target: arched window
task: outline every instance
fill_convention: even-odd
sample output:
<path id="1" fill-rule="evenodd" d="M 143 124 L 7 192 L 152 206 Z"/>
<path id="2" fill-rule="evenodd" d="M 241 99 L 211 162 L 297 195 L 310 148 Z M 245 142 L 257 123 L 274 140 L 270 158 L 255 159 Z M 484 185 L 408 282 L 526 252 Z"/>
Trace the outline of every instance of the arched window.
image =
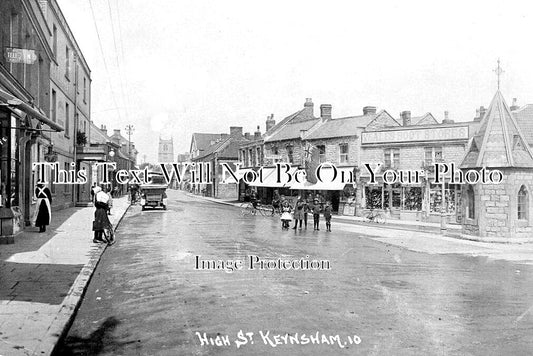
<path id="1" fill-rule="evenodd" d="M 467 216 L 470 220 L 475 218 L 475 197 L 473 188 L 470 184 L 467 189 L 467 202 L 468 200 L 467 209 Z"/>
<path id="2" fill-rule="evenodd" d="M 527 220 L 528 208 L 528 193 L 526 188 L 523 184 L 518 192 L 517 203 L 517 211 L 518 219 L 521 220 Z"/>

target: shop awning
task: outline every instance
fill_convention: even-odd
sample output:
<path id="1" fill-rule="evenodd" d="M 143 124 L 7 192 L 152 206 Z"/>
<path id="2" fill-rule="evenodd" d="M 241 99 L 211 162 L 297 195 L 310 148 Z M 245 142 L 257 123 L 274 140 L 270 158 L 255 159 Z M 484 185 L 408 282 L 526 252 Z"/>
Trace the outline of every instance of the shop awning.
<path id="1" fill-rule="evenodd" d="M 332 182 L 319 182 L 315 184 L 306 189 L 311 190 L 326 190 L 339 191 L 344 189 L 347 184 L 352 185 L 350 186 L 354 185 L 352 183 Z"/>
<path id="2" fill-rule="evenodd" d="M 290 186 L 290 189 L 293 190 L 312 190 L 312 188 L 311 188 L 314 184 L 307 181 L 306 181 L 302 183 L 295 183 Z"/>
<path id="3" fill-rule="evenodd" d="M 284 182 L 278 183 L 277 178 L 276 168 L 263 168 L 263 182 L 259 182 L 259 178 L 254 182 L 248 184 L 249 186 L 260 187 L 266 187 L 279 188 L 288 187 L 292 186 L 293 182 L 287 183 L 282 183 Z M 292 175 L 299 169 L 292 166 L 288 173 Z"/>
<path id="4" fill-rule="evenodd" d="M 1 89 L 0 90 L 0 99 L 5 102 L 10 106 L 15 107 L 35 118 L 43 123 L 47 125 L 51 128 L 59 132 L 64 130 L 64 128 L 54 122 L 47 117 L 29 104 L 17 98 L 11 94 Z"/>

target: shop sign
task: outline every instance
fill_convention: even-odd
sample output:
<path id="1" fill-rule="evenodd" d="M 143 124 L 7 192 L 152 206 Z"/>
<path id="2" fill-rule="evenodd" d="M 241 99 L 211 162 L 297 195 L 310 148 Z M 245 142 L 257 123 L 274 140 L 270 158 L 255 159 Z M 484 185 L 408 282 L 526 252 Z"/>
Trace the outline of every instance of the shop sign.
<path id="1" fill-rule="evenodd" d="M 37 59 L 37 56 L 34 50 L 18 48 L 7 47 L 5 50 L 5 57 L 7 62 L 14 63 L 34 64 Z"/>
<path id="2" fill-rule="evenodd" d="M 403 142 L 431 141 L 435 141 L 468 139 L 469 126 L 457 126 L 455 127 L 442 127 L 418 129 L 402 130 L 392 130 L 382 131 L 362 132 L 362 144 L 394 143 Z"/>

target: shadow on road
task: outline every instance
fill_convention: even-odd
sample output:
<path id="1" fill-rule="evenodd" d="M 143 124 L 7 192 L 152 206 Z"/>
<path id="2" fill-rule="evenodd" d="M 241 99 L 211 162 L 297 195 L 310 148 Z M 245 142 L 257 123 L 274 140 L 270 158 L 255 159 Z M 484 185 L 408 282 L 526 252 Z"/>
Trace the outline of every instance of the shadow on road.
<path id="1" fill-rule="evenodd" d="M 116 328 L 120 323 L 120 321 L 114 317 L 108 317 L 96 330 L 86 337 L 82 337 L 77 335 L 68 336 L 61 344 L 59 349 L 54 350 L 53 356 L 63 355 L 68 356 L 74 355 L 79 356 L 98 355 L 104 352 L 104 347 L 107 351 L 114 350 L 132 342 L 118 342 L 112 334 Z"/>

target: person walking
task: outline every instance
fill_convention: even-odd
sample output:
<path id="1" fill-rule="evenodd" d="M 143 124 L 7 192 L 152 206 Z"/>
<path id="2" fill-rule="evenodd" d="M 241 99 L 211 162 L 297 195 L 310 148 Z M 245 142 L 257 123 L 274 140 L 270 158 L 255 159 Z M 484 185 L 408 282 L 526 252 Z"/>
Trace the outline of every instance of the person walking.
<path id="1" fill-rule="evenodd" d="M 94 237 L 93 239 L 93 243 L 106 242 L 103 237 L 105 229 L 111 226 L 108 216 L 108 212 L 109 206 L 108 207 L 109 196 L 103 191 L 101 187 L 95 187 L 95 214 L 93 224 Z M 113 241 L 107 241 L 112 245 Z"/>
<path id="2" fill-rule="evenodd" d="M 51 211 L 52 195 L 49 189 L 41 183 L 39 183 L 36 188 L 35 193 L 37 200 L 34 218 L 36 228 L 39 227 L 39 232 L 46 232 L 46 226 L 50 224 L 51 220 Z"/>
<path id="3" fill-rule="evenodd" d="M 325 206 L 323 214 L 326 221 L 326 230 L 329 232 L 331 232 L 331 227 L 332 207 L 330 201 L 327 201 Z"/>
<path id="4" fill-rule="evenodd" d="M 299 196 L 295 204 L 294 209 L 294 219 L 295 223 L 293 229 L 296 230 L 299 221 L 299 227 L 300 231 L 302 229 L 302 225 L 303 215 L 304 214 L 303 209 L 304 207 L 303 202 L 300 196 Z"/>
<path id="5" fill-rule="evenodd" d="M 314 231 L 319 231 L 319 224 L 321 208 L 319 200 L 316 197 L 311 208 L 312 214 L 313 212 L 314 227 Z"/>

